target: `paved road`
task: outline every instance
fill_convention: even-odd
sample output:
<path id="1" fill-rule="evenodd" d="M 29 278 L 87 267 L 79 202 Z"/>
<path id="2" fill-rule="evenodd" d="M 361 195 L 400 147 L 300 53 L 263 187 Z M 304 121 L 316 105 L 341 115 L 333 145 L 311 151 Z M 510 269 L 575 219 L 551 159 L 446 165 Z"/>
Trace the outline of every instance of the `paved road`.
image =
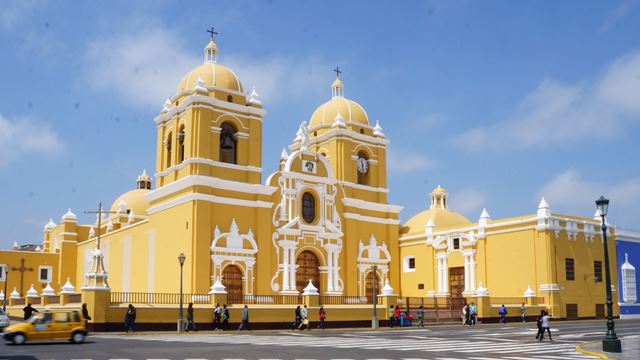
<path id="1" fill-rule="evenodd" d="M 35 343 L 22 346 L 0 345 L 0 359 L 26 360 L 33 359 L 197 359 L 426 359 L 445 360 L 467 359 L 476 360 L 501 359 L 508 360 L 542 359 L 546 360 L 573 359 L 595 359 L 575 352 L 575 345 L 582 342 L 602 338 L 605 328 L 605 322 L 557 322 L 553 330 L 554 342 L 545 341 L 541 343 L 535 340 L 535 331 L 533 324 L 491 325 L 480 325 L 474 328 L 435 326 L 424 329 L 412 329 L 377 331 L 319 331 L 291 332 L 197 333 L 182 334 L 164 333 L 127 335 L 112 333 L 102 333 L 91 336 L 88 343 L 81 345 L 73 345 L 66 343 Z M 620 337 L 640 333 L 640 321 L 617 321 L 617 330 Z"/>

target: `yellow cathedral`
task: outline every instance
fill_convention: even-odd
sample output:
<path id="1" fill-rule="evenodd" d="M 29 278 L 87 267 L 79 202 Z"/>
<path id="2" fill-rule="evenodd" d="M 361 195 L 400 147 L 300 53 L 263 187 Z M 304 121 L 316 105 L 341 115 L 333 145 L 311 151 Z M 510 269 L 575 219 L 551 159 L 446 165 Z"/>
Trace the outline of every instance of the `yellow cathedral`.
<path id="1" fill-rule="evenodd" d="M 156 170 L 153 178 L 144 171 L 136 180 L 135 188 L 121 195 L 90 224 L 79 224 L 76 215 L 69 209 L 56 224 L 52 218 L 44 228 L 43 243 L 36 249 L 0 250 L 0 268 L 10 269 L 11 279 L 7 280 L 5 271 L 0 274 L 0 282 L 9 282 L 9 291 L 1 297 L 19 298 L 82 289 L 110 289 L 111 293 L 132 294 L 176 293 L 181 274 L 177 270 L 177 255 L 184 253 L 184 292 L 195 296 L 208 294 L 224 287 L 229 304 L 240 304 L 258 296 L 298 295 L 311 283 L 320 295 L 341 297 L 347 303 L 371 303 L 374 291 L 406 297 L 397 304 L 409 305 L 409 297 L 439 299 L 457 314 L 466 300 L 482 302 L 484 297 L 496 297 L 492 302 L 484 301 L 484 317 L 491 317 L 499 301 L 515 305 L 525 301 L 534 311 L 547 306 L 559 317 L 592 317 L 601 315 L 604 291 L 597 264 L 602 262 L 602 249 L 596 220 L 552 214 L 543 198 L 535 215 L 493 221 L 485 210 L 475 224 L 448 208 L 446 189 L 439 187 L 433 190 L 428 208 L 401 226 L 399 216 L 402 207 L 388 203 L 387 150 L 389 142 L 378 123 L 372 125 L 363 106 L 345 97 L 345 85 L 338 74 L 328 90 L 329 100 L 322 104 L 298 127 L 293 143 L 281 152 L 278 171 L 264 177 L 262 161 L 262 131 L 266 112 L 255 89 L 246 92 L 236 73 L 218 62 L 219 49 L 212 36 L 204 49 L 203 63 L 186 73 L 156 119 Z M 615 260 L 615 245 L 612 237 L 610 252 Z"/>

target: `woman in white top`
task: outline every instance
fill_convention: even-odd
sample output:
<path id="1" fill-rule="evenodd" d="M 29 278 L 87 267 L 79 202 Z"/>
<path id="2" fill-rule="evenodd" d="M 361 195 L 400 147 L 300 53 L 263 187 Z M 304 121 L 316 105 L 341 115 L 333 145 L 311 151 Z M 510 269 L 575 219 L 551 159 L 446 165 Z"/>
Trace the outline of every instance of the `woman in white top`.
<path id="1" fill-rule="evenodd" d="M 542 333 L 540 337 L 539 341 L 543 341 L 544 335 L 545 329 L 548 334 L 550 341 L 553 341 L 551 335 L 550 330 L 550 326 L 549 324 L 551 317 L 548 312 L 549 311 L 545 311 L 545 315 L 541 318 L 542 322 L 541 326 L 542 328 Z"/>

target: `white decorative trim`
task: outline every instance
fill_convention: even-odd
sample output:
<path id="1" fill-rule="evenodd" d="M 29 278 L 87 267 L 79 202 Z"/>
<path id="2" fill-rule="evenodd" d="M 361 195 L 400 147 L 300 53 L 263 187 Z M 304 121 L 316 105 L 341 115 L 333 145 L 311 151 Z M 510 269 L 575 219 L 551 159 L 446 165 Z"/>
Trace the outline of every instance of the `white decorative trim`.
<path id="1" fill-rule="evenodd" d="M 242 182 L 221 179 L 219 178 L 200 175 L 190 175 L 154 190 L 144 194 L 145 199 L 149 201 L 153 201 L 178 192 L 186 188 L 194 186 L 204 186 L 217 189 L 227 190 L 251 194 L 270 195 L 276 191 L 278 187 L 260 184 L 250 184 Z"/>
<path id="2" fill-rule="evenodd" d="M 148 251 L 147 255 L 148 259 L 148 271 L 147 278 L 148 276 L 147 293 L 154 293 L 155 269 L 155 251 L 156 229 L 150 229 L 147 234 L 148 234 Z"/>
<path id="3" fill-rule="evenodd" d="M 415 256 L 411 255 L 408 255 L 403 257 L 403 272 L 414 272 L 416 271 L 415 266 Z M 411 268 L 409 267 L 410 259 L 414 259 L 414 268 Z"/>
<path id="4" fill-rule="evenodd" d="M 345 206 L 348 206 L 366 210 L 371 210 L 381 212 L 397 213 L 401 212 L 404 207 L 400 206 L 387 204 L 383 204 L 352 198 L 345 198 L 341 198 Z"/>
<path id="5" fill-rule="evenodd" d="M 226 168 L 243 171 L 249 171 L 258 173 L 262 173 L 262 168 L 258 167 L 226 163 L 209 159 L 203 158 L 189 158 L 178 164 L 174 165 L 164 170 L 154 174 L 156 178 L 166 176 L 174 171 L 178 170 L 185 167 L 190 164 L 201 164 Z"/>
<path id="6" fill-rule="evenodd" d="M 387 224 L 398 225 L 400 224 L 400 220 L 395 219 L 381 218 L 368 216 L 352 213 L 348 213 L 344 212 L 343 215 L 345 219 L 352 219 L 356 220 L 369 222 L 381 224 Z"/>
<path id="7" fill-rule="evenodd" d="M 273 202 L 237 199 L 212 195 L 196 193 L 183 196 L 173 200 L 168 201 L 159 205 L 149 208 L 147 211 L 150 215 L 185 203 L 191 201 L 198 201 L 196 200 L 232 205 L 252 207 L 269 208 L 273 206 Z"/>
<path id="8" fill-rule="evenodd" d="M 129 233 L 129 235 L 125 235 L 122 239 L 122 292 L 130 292 L 131 269 L 131 245 L 132 237 Z"/>
<path id="9" fill-rule="evenodd" d="M 61 236 L 77 236 L 77 233 L 75 232 L 62 232 L 57 235 Z"/>
<path id="10" fill-rule="evenodd" d="M 6 282 L 6 277 L 7 271 L 9 266 L 6 264 L 0 264 L 0 269 L 2 269 L 2 271 L 0 273 L 0 281 L 4 282 L 5 280 Z"/>
<path id="11" fill-rule="evenodd" d="M 203 95 L 192 95 L 195 91 L 191 90 L 185 90 L 175 95 L 171 101 L 173 102 L 179 98 L 186 95 L 191 95 L 181 101 L 179 105 L 171 109 L 166 113 L 157 116 L 154 120 L 157 125 L 167 122 L 173 119 L 174 116 L 183 112 L 193 107 L 211 107 L 215 110 L 219 110 L 219 108 L 228 109 L 239 112 L 241 114 L 246 114 L 253 115 L 261 121 L 267 113 L 265 109 L 232 103 Z M 231 93 L 235 93 L 234 91 L 227 89 L 221 89 L 217 87 L 206 87 L 210 90 L 222 90 Z M 238 96 L 246 96 L 241 93 L 237 93 Z"/>
<path id="12" fill-rule="evenodd" d="M 358 184 L 352 182 L 344 181 L 339 181 L 339 183 L 343 186 L 350 187 L 363 190 L 376 192 L 387 193 L 389 192 L 389 190 L 385 188 L 381 188 L 364 185 Z"/>
<path id="13" fill-rule="evenodd" d="M 539 291 L 542 292 L 556 292 L 560 291 L 558 284 L 541 284 L 539 288 Z"/>
<path id="14" fill-rule="evenodd" d="M 38 269 L 38 275 L 37 273 L 38 281 L 41 283 L 50 283 L 52 280 L 53 271 L 53 267 L 51 266 L 39 266 Z M 41 270 L 42 270 L 45 269 L 47 270 L 47 278 L 45 279 L 41 278 Z"/>

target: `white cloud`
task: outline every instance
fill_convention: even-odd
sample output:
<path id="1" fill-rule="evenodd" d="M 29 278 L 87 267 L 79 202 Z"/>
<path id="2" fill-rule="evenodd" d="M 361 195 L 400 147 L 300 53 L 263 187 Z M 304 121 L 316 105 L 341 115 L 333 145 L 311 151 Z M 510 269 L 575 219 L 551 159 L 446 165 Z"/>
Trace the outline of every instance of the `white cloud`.
<path id="1" fill-rule="evenodd" d="M 545 79 L 529 94 L 521 101 L 512 117 L 489 125 L 473 128 L 455 137 L 454 143 L 470 151 L 508 149 L 518 149 L 557 144 L 564 144 L 577 142 L 592 138 L 596 135 L 601 138 L 613 138 L 623 133 L 626 121 L 634 116 L 640 115 L 640 53 L 632 53 L 615 61 L 596 82 L 589 84 L 583 83 L 568 85 L 552 79 Z"/>
<path id="2" fill-rule="evenodd" d="M 637 6 L 640 2 L 637 0 L 624 0 L 617 4 L 607 15 L 603 23 L 600 28 L 600 32 L 605 32 L 607 31 L 616 25 L 624 18 L 632 12 Z"/>
<path id="3" fill-rule="evenodd" d="M 411 122 L 411 125 L 417 129 L 420 130 L 430 129 L 440 127 L 444 125 L 448 122 L 448 118 L 443 114 L 428 114 Z"/>
<path id="4" fill-rule="evenodd" d="M 9 29 L 15 26 L 39 5 L 35 0 L 3 0 L 2 3 L 2 9 L 0 12 L 0 28 Z"/>
<path id="5" fill-rule="evenodd" d="M 39 124 L 35 123 L 27 118 L 18 119 L 14 121 L 4 118 L 0 113 L 0 166 L 4 166 L 10 162 L 18 159 L 27 154 L 38 154 L 50 156 L 59 154 L 63 151 L 63 146 L 58 137 L 47 125 Z"/>
<path id="6" fill-rule="evenodd" d="M 115 91 L 133 104 L 161 108 L 165 98 L 174 94 L 181 76 L 202 63 L 202 48 L 185 48 L 183 36 L 176 31 L 158 26 L 146 27 L 138 27 L 128 32 L 117 34 L 112 37 L 98 39 L 90 43 L 87 50 L 85 67 L 87 80 L 93 89 Z M 238 54 L 230 55 L 221 47 L 218 61 L 233 70 L 238 76 L 245 87 L 245 91 L 249 91 L 254 85 L 266 104 L 288 98 L 319 93 L 323 91 L 329 94 L 330 79 L 323 73 L 319 73 L 317 69 L 330 69 L 329 64 L 323 64 L 320 58 L 314 57 L 303 59 L 286 58 L 278 55 L 268 55 L 263 58 L 249 57 Z M 207 45 L 204 40 L 202 46 Z"/>
<path id="7" fill-rule="evenodd" d="M 478 218 L 482 210 L 488 202 L 490 196 L 476 188 L 468 187 L 454 193 L 449 196 L 449 209 L 460 213 L 467 217 L 469 220 L 474 221 Z"/>
<path id="8" fill-rule="evenodd" d="M 589 217 L 595 212 L 595 200 L 603 195 L 611 201 L 610 210 L 612 223 L 621 222 L 637 227 L 639 226 L 637 217 L 640 212 L 640 178 L 623 180 L 617 183 L 604 183 L 586 180 L 577 170 L 569 169 L 549 181 L 537 193 L 538 199 L 544 196 L 549 203 L 553 212 L 562 212 L 570 214 L 578 214 Z"/>
<path id="9" fill-rule="evenodd" d="M 437 162 L 425 155 L 407 150 L 395 148 L 389 148 L 387 159 L 387 168 L 392 175 L 400 175 L 410 173 L 423 171 L 431 169 L 436 166 Z"/>

